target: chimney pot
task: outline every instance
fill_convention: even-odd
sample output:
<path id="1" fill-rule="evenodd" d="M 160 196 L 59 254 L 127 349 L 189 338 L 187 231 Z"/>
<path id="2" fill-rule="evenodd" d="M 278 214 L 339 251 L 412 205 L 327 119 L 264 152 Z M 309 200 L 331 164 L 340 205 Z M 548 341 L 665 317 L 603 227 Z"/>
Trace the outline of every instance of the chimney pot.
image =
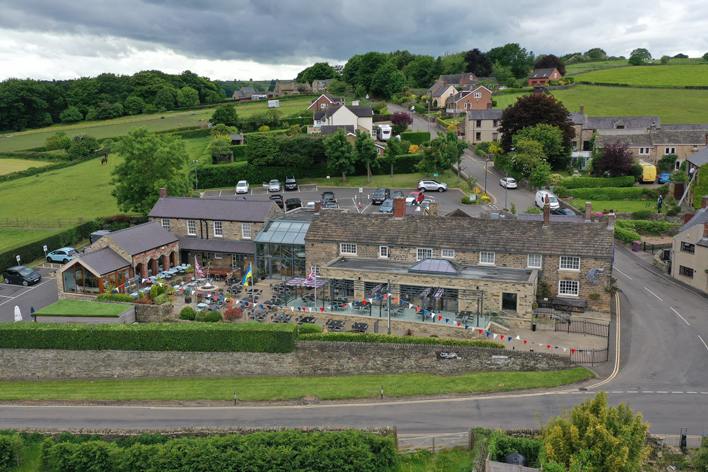
<path id="1" fill-rule="evenodd" d="M 431 203 L 430 204 L 428 210 L 428 215 L 431 216 L 439 216 L 439 204 L 435 202 Z"/>
<path id="2" fill-rule="evenodd" d="M 317 201 L 319 202 L 315 202 L 314 210 L 315 214 L 319 214 L 321 211 L 321 202 Z"/>
<path id="3" fill-rule="evenodd" d="M 583 114 L 584 114 L 584 107 L 582 104 L 580 107 L 580 113 Z"/>
<path id="4" fill-rule="evenodd" d="M 585 205 L 585 222 L 590 222 L 592 214 L 591 207 L 592 206 L 591 202 L 586 202 Z"/>
<path id="5" fill-rule="evenodd" d="M 608 215 L 608 225 L 607 229 L 610 230 L 614 230 L 615 224 L 615 219 L 616 217 L 614 212 L 613 212 Z"/>
<path id="6" fill-rule="evenodd" d="M 543 228 L 548 228 L 550 225 L 550 208 L 549 197 L 547 194 L 545 197 L 545 201 L 543 209 Z"/>
<path id="7" fill-rule="evenodd" d="M 702 209 L 704 209 L 708 207 L 708 195 L 704 195 L 702 198 Z"/>
<path id="8" fill-rule="evenodd" d="M 163 198 L 167 196 L 167 192 L 166 188 L 160 188 L 159 190 L 159 194 L 160 198 Z"/>
<path id="9" fill-rule="evenodd" d="M 406 212 L 406 205 L 405 198 L 401 197 L 395 197 L 393 204 L 393 215 L 394 219 L 402 219 Z"/>

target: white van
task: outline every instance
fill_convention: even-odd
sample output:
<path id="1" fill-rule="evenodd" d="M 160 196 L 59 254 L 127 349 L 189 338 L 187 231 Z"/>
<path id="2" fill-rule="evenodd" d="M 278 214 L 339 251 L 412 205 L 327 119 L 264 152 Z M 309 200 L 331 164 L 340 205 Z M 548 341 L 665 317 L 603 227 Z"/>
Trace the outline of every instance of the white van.
<path id="1" fill-rule="evenodd" d="M 546 196 L 548 196 L 549 201 L 550 209 L 559 209 L 559 203 L 557 197 L 550 192 L 544 190 L 540 190 L 536 192 L 535 203 L 537 207 L 543 208 L 545 203 Z"/>

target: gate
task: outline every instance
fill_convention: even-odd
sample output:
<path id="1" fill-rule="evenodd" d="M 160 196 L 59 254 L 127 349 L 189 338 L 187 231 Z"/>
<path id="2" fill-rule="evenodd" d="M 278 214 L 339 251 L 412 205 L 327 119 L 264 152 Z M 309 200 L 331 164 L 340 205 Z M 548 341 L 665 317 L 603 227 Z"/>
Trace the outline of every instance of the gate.
<path id="1" fill-rule="evenodd" d="M 601 350 L 577 350 L 573 353 L 571 353 L 570 359 L 572 363 L 577 364 L 581 364 L 594 366 L 595 364 L 599 364 L 608 362 L 609 347 Z"/>
<path id="2" fill-rule="evenodd" d="M 409 453 L 425 449 L 430 450 L 434 453 L 436 450 L 457 447 L 469 447 L 469 432 L 461 433 L 441 434 L 410 437 L 402 437 L 399 433 L 398 438 L 398 451 L 404 453 Z"/>
<path id="3" fill-rule="evenodd" d="M 602 337 L 609 337 L 609 325 L 582 320 L 578 320 L 570 318 L 564 320 L 556 319 L 555 326 L 555 332 L 562 332 L 580 334 L 587 334 Z"/>

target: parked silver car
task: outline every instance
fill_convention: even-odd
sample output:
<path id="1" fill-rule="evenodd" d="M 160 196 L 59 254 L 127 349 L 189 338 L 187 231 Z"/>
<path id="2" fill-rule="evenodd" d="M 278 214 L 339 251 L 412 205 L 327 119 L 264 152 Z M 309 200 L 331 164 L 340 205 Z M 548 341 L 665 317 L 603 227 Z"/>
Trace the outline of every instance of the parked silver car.
<path id="1" fill-rule="evenodd" d="M 281 191 L 281 186 L 279 181 L 275 179 L 269 182 L 268 189 L 269 192 L 277 192 Z"/>
<path id="2" fill-rule="evenodd" d="M 447 190 L 447 183 L 441 182 L 431 179 L 424 179 L 419 182 L 417 188 L 421 191 L 434 191 L 443 192 Z"/>

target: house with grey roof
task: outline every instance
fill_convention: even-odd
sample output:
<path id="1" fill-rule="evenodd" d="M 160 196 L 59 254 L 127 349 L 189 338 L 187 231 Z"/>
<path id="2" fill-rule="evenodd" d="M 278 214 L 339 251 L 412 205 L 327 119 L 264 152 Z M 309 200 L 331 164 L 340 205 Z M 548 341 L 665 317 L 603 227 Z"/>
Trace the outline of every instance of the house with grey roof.
<path id="1" fill-rule="evenodd" d="M 563 77 L 560 73 L 556 68 L 547 68 L 545 69 L 536 69 L 529 75 L 528 80 L 528 87 L 533 87 L 539 85 L 545 85 L 550 80 L 559 80 Z"/>
<path id="2" fill-rule="evenodd" d="M 498 142 L 500 139 L 500 134 L 498 130 L 499 124 L 504 110 L 494 109 L 483 109 L 481 110 L 473 110 L 467 112 L 465 122 L 465 135 L 464 139 L 469 143 L 474 144 L 484 142 Z"/>
<path id="3" fill-rule="evenodd" d="M 702 197 L 702 208 L 688 221 L 680 228 L 678 233 L 673 238 L 673 244 L 671 250 L 671 276 L 703 292 L 708 292 L 708 195 Z"/>
<path id="4" fill-rule="evenodd" d="M 595 142 L 595 149 L 617 142 L 625 144 L 635 157 L 656 165 L 665 155 L 676 155 L 675 169 L 678 169 L 685 160 L 689 159 L 705 148 L 708 134 L 708 130 L 676 130 L 658 129 L 654 126 L 650 126 L 649 130 L 635 129 L 623 130 L 619 129 L 605 130 L 599 130 Z"/>
<path id="5" fill-rule="evenodd" d="M 345 99 L 341 97 L 335 97 L 330 94 L 322 94 L 317 98 L 313 99 L 311 104 L 308 108 L 308 110 L 323 110 L 329 107 L 340 106 L 345 105 Z"/>
<path id="6" fill-rule="evenodd" d="M 432 101 L 431 102 L 432 107 L 437 108 L 445 108 L 447 100 L 458 92 L 454 86 L 443 83 L 436 83 L 427 90 L 428 99 Z"/>
<path id="7" fill-rule="evenodd" d="M 324 134 L 322 129 L 334 130 L 342 128 L 349 132 L 354 132 L 358 130 L 365 132 L 374 137 L 373 124 L 373 110 L 371 106 L 365 105 L 353 105 L 349 106 L 338 106 L 328 107 L 324 109 L 324 114 L 320 111 L 314 113 L 313 117 L 315 125 L 307 130 L 312 134 Z"/>

